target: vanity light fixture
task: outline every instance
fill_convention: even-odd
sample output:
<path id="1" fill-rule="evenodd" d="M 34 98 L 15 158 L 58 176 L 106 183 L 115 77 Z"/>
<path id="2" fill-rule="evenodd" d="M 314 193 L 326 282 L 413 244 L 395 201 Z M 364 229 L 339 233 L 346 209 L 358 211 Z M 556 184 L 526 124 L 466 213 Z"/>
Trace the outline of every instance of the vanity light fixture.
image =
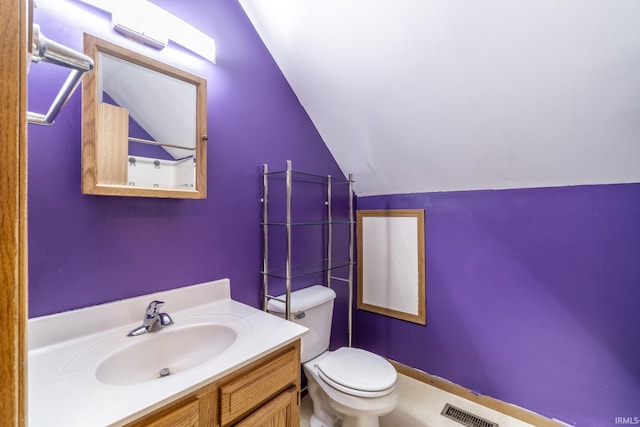
<path id="1" fill-rule="evenodd" d="M 111 13 L 111 19 L 114 30 L 134 40 L 158 49 L 162 49 L 167 46 L 169 40 L 180 45 L 213 63 L 216 63 L 216 48 L 214 40 L 189 24 L 163 9 L 146 0 L 78 0 L 82 2 Z"/>
<path id="2" fill-rule="evenodd" d="M 129 38 L 159 50 L 163 49 L 167 46 L 169 39 L 160 26 L 155 24 L 154 20 L 149 17 L 147 22 L 142 21 L 143 18 L 142 11 L 134 10 L 125 12 L 113 10 L 111 19 L 113 29 L 118 32 Z M 144 22 L 144 27 L 138 24 L 138 22 Z"/>

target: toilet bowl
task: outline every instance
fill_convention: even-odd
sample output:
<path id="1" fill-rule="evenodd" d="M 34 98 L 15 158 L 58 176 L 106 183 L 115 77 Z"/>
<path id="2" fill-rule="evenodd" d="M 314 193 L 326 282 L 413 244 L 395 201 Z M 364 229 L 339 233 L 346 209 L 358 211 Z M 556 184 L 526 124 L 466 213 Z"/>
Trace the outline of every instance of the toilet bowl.
<path id="1" fill-rule="evenodd" d="M 310 427 L 379 427 L 379 417 L 392 411 L 396 405 L 398 400 L 397 373 L 391 364 L 383 358 L 365 350 L 343 347 L 332 352 L 328 351 L 302 365 L 308 382 L 308 391 L 313 403 L 313 412 Z"/>
<path id="2" fill-rule="evenodd" d="M 319 285 L 314 286 L 291 292 L 290 313 L 289 319 L 308 328 L 309 332 L 302 339 L 302 349 L 301 360 L 308 384 L 308 391 L 313 403 L 313 412 L 310 427 L 379 427 L 378 417 L 388 413 L 394 408 L 398 400 L 397 373 L 395 369 L 386 359 L 365 350 L 348 347 L 343 347 L 333 351 L 328 351 L 333 313 L 333 305 L 336 294 L 332 289 Z M 266 309 L 273 314 L 284 317 L 286 296 L 282 295 L 269 301 Z"/>

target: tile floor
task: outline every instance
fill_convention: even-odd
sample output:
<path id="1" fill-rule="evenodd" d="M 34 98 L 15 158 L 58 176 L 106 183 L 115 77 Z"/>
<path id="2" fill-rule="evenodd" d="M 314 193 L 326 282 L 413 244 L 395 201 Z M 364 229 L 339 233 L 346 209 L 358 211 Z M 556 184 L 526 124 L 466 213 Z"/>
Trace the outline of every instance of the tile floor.
<path id="1" fill-rule="evenodd" d="M 533 427 L 532 425 L 508 416 L 432 386 L 403 375 L 399 374 L 399 382 L 400 398 L 396 409 L 380 419 L 380 427 L 461 427 L 462 424 L 439 415 L 447 402 L 454 406 L 472 413 L 487 420 L 498 423 L 500 427 Z M 302 400 L 301 411 L 301 427 L 309 427 L 309 420 L 312 409 L 312 402 L 308 395 Z"/>

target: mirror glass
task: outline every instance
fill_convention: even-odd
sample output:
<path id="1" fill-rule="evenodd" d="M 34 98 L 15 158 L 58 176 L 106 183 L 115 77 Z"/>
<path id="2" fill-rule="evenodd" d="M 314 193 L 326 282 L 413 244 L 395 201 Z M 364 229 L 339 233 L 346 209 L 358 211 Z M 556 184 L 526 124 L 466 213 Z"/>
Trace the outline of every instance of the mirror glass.
<path id="1" fill-rule="evenodd" d="M 85 53 L 93 58 L 96 64 L 91 78 L 85 78 L 83 89 L 83 192 L 90 194 L 127 195 L 134 196 L 192 198 L 206 198 L 206 80 L 92 36 L 85 34 Z"/>

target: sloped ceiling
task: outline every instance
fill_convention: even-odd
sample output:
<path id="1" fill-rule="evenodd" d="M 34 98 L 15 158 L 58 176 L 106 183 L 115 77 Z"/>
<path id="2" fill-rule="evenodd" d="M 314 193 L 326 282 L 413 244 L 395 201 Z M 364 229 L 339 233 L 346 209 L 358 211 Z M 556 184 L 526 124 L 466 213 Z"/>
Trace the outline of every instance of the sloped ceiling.
<path id="1" fill-rule="evenodd" d="M 357 195 L 640 182 L 640 0 L 486 0 L 473 2 L 458 0 L 239 0 L 244 9 L 343 171 L 355 173 Z"/>

